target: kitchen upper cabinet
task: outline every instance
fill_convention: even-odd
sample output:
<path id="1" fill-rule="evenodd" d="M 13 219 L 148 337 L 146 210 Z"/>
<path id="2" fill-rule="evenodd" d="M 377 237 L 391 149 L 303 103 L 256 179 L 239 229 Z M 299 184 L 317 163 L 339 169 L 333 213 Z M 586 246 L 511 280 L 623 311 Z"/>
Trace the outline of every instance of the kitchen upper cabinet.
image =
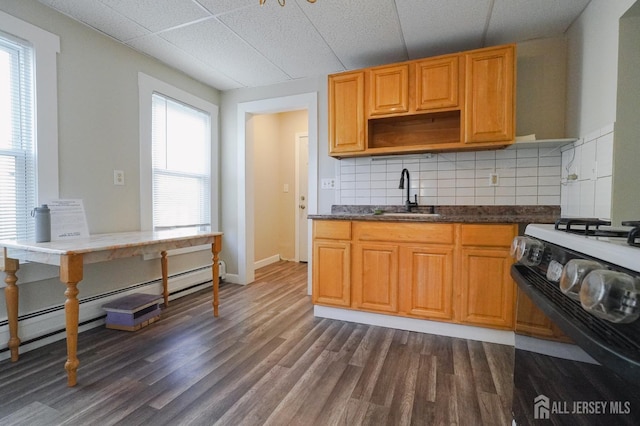
<path id="1" fill-rule="evenodd" d="M 361 152 L 365 150 L 366 135 L 365 108 L 364 71 L 352 72 L 330 75 L 328 82 L 329 92 L 328 96 L 329 106 L 329 155 L 338 155 Z"/>
<path id="2" fill-rule="evenodd" d="M 470 52 L 464 53 L 465 67 L 465 143 L 493 142 L 512 142 L 515 137 L 515 110 L 514 106 L 515 76 L 514 66 L 515 54 L 515 45 L 508 45 L 495 48 L 482 49 Z"/>
<path id="3" fill-rule="evenodd" d="M 416 111 L 425 111 L 457 107 L 459 106 L 459 87 L 461 83 L 459 71 L 459 55 L 450 55 L 431 59 L 420 60 L 415 62 Z"/>
<path id="4" fill-rule="evenodd" d="M 369 89 L 369 109 L 368 113 L 369 117 L 388 114 L 405 113 L 409 111 L 409 65 L 405 63 L 399 65 L 379 67 L 372 68 L 368 70 Z"/>
<path id="5" fill-rule="evenodd" d="M 465 150 L 487 148 L 500 148 L 512 144 L 515 138 L 514 120 L 515 88 L 515 45 L 508 45 L 374 67 L 348 73 L 337 74 L 329 77 L 329 113 L 330 155 L 339 158 L 347 157 Z M 365 90 L 359 89 L 363 77 Z"/>
<path id="6" fill-rule="evenodd" d="M 513 263 L 509 250 L 511 242 L 517 234 L 517 225 L 482 225 L 476 224 L 470 225 L 462 224 L 461 228 L 459 294 L 459 321 L 463 323 L 497 328 L 512 329 L 514 325 L 514 308 L 515 286 L 510 275 L 510 268 Z"/>
<path id="7" fill-rule="evenodd" d="M 453 291 L 453 278 L 454 250 L 453 246 L 419 245 L 413 245 L 401 248 L 400 257 L 400 281 L 402 285 L 400 291 L 400 311 L 411 316 L 433 319 L 449 320 L 453 319 L 452 299 Z"/>
<path id="8" fill-rule="evenodd" d="M 349 307 L 351 303 L 351 223 L 340 221 L 313 221 L 313 258 L 312 281 L 312 303 L 341 307 Z"/>

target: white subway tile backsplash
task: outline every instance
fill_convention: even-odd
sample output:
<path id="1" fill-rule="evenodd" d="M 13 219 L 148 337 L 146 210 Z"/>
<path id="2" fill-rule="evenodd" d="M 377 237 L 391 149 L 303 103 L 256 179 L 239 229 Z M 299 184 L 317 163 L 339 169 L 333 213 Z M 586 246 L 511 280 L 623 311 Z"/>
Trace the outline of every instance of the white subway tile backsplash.
<path id="1" fill-rule="evenodd" d="M 487 159 L 483 160 L 476 160 L 476 170 L 481 169 L 495 169 L 496 165 L 496 160 L 494 159 Z"/>
<path id="2" fill-rule="evenodd" d="M 504 149 L 506 150 L 502 150 L 496 151 L 496 158 L 497 160 L 510 159 L 515 159 L 516 157 L 517 151 L 513 149 Z"/>
<path id="3" fill-rule="evenodd" d="M 542 176 L 538 177 L 538 185 L 545 186 L 559 185 L 560 183 L 560 177 L 558 176 Z"/>
<path id="4" fill-rule="evenodd" d="M 496 196 L 495 199 L 495 205 L 515 205 L 515 200 L 516 202 L 515 196 Z"/>
<path id="5" fill-rule="evenodd" d="M 537 158 L 539 154 L 538 152 L 538 148 L 524 148 L 522 149 L 518 149 L 516 152 L 516 158 L 521 159 L 519 158 L 533 157 Z"/>
<path id="6" fill-rule="evenodd" d="M 518 161 L 514 158 L 510 159 L 497 159 L 496 162 L 496 168 L 499 169 L 504 169 L 515 168 Z"/>
<path id="7" fill-rule="evenodd" d="M 495 187 L 477 187 L 479 188 L 475 188 L 475 196 L 484 197 L 491 197 L 495 196 Z"/>
<path id="8" fill-rule="evenodd" d="M 597 179 L 595 186 L 595 201 L 594 210 L 596 217 L 604 219 L 610 219 L 611 213 L 612 177 L 610 176 Z"/>
<path id="9" fill-rule="evenodd" d="M 429 158 L 398 156 L 391 158 L 379 158 L 374 161 L 369 157 L 341 160 L 336 169 L 338 177 L 336 198 L 340 204 L 381 205 L 403 205 L 406 197 L 406 191 L 398 188 L 401 170 L 406 167 L 410 173 L 411 183 L 410 196 L 418 195 L 420 204 L 427 205 L 516 205 L 552 203 L 560 204 L 562 191 L 560 181 L 565 158 L 569 161 L 569 154 L 534 148 L 517 148 L 507 150 L 449 153 L 435 154 Z M 499 177 L 497 186 L 491 186 L 489 176 L 496 172 Z"/>
<path id="10" fill-rule="evenodd" d="M 516 170 L 516 175 L 518 178 L 523 177 L 533 177 L 537 176 L 538 171 L 538 167 L 518 167 Z"/>
<path id="11" fill-rule="evenodd" d="M 516 205 L 535 205 L 539 202 L 536 196 L 516 196 Z"/>
<path id="12" fill-rule="evenodd" d="M 560 187 L 558 186 L 538 186 L 538 195 L 541 196 L 560 196 Z"/>
<path id="13" fill-rule="evenodd" d="M 481 196 L 480 197 L 476 196 L 475 199 L 475 205 L 496 205 L 496 197 L 489 196 L 485 197 Z"/>
<path id="14" fill-rule="evenodd" d="M 520 186 L 516 187 L 516 197 L 525 196 L 537 196 L 537 189 L 539 189 L 535 186 Z M 537 203 L 532 203 L 535 204 Z"/>
<path id="15" fill-rule="evenodd" d="M 516 161 L 516 167 L 521 168 L 530 168 L 537 167 L 538 165 L 538 158 L 536 157 L 526 157 L 522 158 L 518 158 Z"/>
<path id="16" fill-rule="evenodd" d="M 580 216 L 587 217 L 593 217 L 595 214 L 595 181 L 589 180 L 579 181 L 580 191 L 579 208 L 579 212 Z"/>
<path id="17" fill-rule="evenodd" d="M 539 194 L 537 204 L 542 205 L 559 205 L 560 203 L 560 195 L 554 196 L 540 196 Z"/>
<path id="18" fill-rule="evenodd" d="M 599 138 L 596 143 L 597 174 L 598 178 L 612 175 L 613 155 L 613 134 L 609 133 Z"/>
<path id="19" fill-rule="evenodd" d="M 562 147 L 560 174 L 561 178 L 561 213 L 566 216 L 594 216 L 609 219 L 611 210 L 611 181 L 613 157 L 613 146 L 614 140 L 613 123 L 592 132 L 569 147 Z M 539 185 L 551 184 L 553 182 L 545 181 L 540 177 Z M 574 175 L 572 180 L 566 179 L 570 175 Z"/>

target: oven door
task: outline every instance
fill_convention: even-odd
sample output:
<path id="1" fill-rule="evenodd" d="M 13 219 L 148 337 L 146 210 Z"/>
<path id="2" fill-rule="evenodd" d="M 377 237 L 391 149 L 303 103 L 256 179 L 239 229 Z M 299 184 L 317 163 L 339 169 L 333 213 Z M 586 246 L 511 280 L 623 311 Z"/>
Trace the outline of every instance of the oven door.
<path id="1" fill-rule="evenodd" d="M 546 296 L 531 284 L 528 268 L 521 265 L 513 265 L 512 276 L 518 285 L 514 369 L 514 382 L 512 408 L 514 424 L 521 425 L 553 424 L 562 425 L 600 425 L 604 424 L 619 425 L 640 425 L 640 382 L 626 380 L 590 356 L 576 341 L 583 341 L 581 337 L 573 339 L 569 336 L 575 331 L 565 325 L 565 321 L 554 321 L 556 308 L 552 296 Z M 557 289 L 561 296 L 566 297 Z"/>

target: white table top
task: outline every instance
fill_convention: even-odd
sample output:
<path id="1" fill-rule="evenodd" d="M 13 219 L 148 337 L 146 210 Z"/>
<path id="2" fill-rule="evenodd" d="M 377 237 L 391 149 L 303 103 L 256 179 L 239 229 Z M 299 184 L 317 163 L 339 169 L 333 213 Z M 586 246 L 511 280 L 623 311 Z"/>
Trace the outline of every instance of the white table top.
<path id="1" fill-rule="evenodd" d="M 141 231 L 114 233 L 96 234 L 84 238 L 38 243 L 31 241 L 7 240 L 0 240 L 0 248 L 5 248 L 5 256 L 22 260 L 57 265 L 59 264 L 60 256 L 67 255 L 80 254 L 84 255 L 84 263 L 94 263 L 124 257 L 155 253 L 166 250 L 196 246 L 211 243 L 216 236 L 222 236 L 223 232 L 202 231 L 191 228 L 157 231 Z"/>

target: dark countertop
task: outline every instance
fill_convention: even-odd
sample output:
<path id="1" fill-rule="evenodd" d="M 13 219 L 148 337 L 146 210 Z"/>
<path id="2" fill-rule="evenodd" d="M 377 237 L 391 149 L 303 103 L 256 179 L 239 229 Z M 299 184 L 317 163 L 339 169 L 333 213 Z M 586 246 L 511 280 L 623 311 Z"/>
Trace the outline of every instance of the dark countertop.
<path id="1" fill-rule="evenodd" d="M 427 216 L 415 215 L 397 216 L 387 215 L 383 213 L 399 213 L 404 212 L 404 206 L 371 206 L 333 205 L 331 214 L 308 215 L 308 219 L 321 220 L 381 221 L 388 222 L 420 222 L 443 223 L 516 223 L 520 224 L 535 223 L 554 223 L 560 216 L 560 206 L 539 206 L 535 205 L 523 206 L 433 206 L 433 212 L 439 216 Z M 418 213 L 432 213 L 432 206 L 419 206 L 412 211 Z M 373 214 L 377 210 L 382 211 L 382 214 Z"/>

